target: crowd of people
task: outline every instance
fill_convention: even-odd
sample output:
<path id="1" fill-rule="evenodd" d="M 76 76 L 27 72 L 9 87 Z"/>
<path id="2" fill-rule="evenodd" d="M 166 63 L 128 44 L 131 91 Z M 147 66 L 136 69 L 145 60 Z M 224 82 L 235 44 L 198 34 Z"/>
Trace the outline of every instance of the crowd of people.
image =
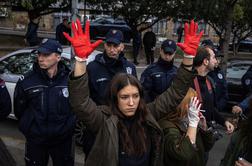
<path id="1" fill-rule="evenodd" d="M 233 124 L 218 112 L 224 110 L 227 103 L 227 87 L 224 75 L 219 65 L 218 52 L 210 40 L 200 41 L 204 31 L 198 32 L 198 24 L 193 21 L 184 24 L 184 43 L 177 43 L 169 38 L 163 42 L 159 51 L 160 55 L 156 63 L 154 62 L 153 51 L 156 41 L 155 35 L 150 31 L 144 35 L 143 43 L 146 48 L 147 64 L 149 64 L 138 81 L 135 65 L 127 60 L 124 55 L 123 33 L 119 30 L 112 29 L 107 33 L 104 43 L 104 52 L 95 56 L 94 61 L 86 64 L 88 57 L 103 41 L 99 40 L 91 44 L 89 33 L 90 22 L 86 21 L 84 33 L 80 21 L 75 22 L 71 23 L 72 38 L 67 30 L 62 32 L 66 43 L 70 42 L 74 50 L 75 62 L 72 72 L 61 60 L 62 46 L 58 41 L 51 39 L 44 39 L 34 51 L 37 55 L 37 59 L 34 63 L 33 69 L 22 77 L 17 83 L 14 96 L 14 112 L 19 121 L 19 128 L 25 137 L 26 141 L 24 158 L 27 166 L 47 166 L 50 155 L 54 166 L 74 166 L 74 128 L 77 121 L 82 121 L 85 126 L 85 139 L 83 143 L 83 149 L 85 153 L 85 166 L 92 166 L 104 165 L 113 166 L 151 166 L 176 165 L 203 166 L 207 164 L 209 152 L 219 138 L 214 129 L 214 124 L 219 124 L 225 127 L 227 134 L 232 134 L 231 141 L 221 163 L 222 166 L 252 166 L 252 160 L 252 113 L 252 97 L 248 96 L 242 103 L 233 107 L 232 112 L 239 114 L 246 113 L 246 117 L 236 131 Z M 6 105 L 1 107 L 0 118 L 4 119 L 10 112 L 11 108 L 10 99 L 2 96 L 8 94 L 3 81 L 1 80 L 1 103 Z M 180 66 L 176 67 L 173 61 L 178 46 L 185 53 Z M 133 63 L 138 63 L 135 58 Z"/>

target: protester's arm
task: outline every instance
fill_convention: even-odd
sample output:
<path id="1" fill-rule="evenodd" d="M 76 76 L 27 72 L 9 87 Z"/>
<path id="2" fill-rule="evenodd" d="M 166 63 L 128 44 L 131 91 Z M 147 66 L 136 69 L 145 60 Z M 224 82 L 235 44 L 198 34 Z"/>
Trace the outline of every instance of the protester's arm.
<path id="1" fill-rule="evenodd" d="M 192 144 L 195 144 L 196 142 L 197 128 L 200 120 L 199 113 L 200 113 L 199 111 L 201 107 L 201 103 L 200 105 L 198 98 L 197 100 L 197 97 L 193 97 L 190 102 L 188 110 L 188 117 L 187 115 L 189 123 L 188 128 L 186 134 L 186 136 L 188 136 Z"/>
<path id="2" fill-rule="evenodd" d="M 86 22 L 85 34 L 83 33 L 81 24 L 79 20 L 76 21 L 77 26 L 72 22 L 72 29 L 75 36 L 71 37 L 66 33 L 63 33 L 66 38 L 70 41 L 74 49 L 75 55 L 75 59 L 76 59 L 73 73 L 70 75 L 69 84 L 69 99 L 71 107 L 73 112 L 75 112 L 77 116 L 80 120 L 84 121 L 88 128 L 93 132 L 97 132 L 102 124 L 104 117 L 101 110 L 106 109 L 106 107 L 104 106 L 97 107 L 95 103 L 91 99 L 89 96 L 88 79 L 88 75 L 86 72 L 86 60 L 93 51 L 102 41 L 100 40 L 94 43 L 90 43 L 89 30 L 89 22 Z"/>
<path id="3" fill-rule="evenodd" d="M 176 110 L 177 105 L 180 103 L 186 94 L 188 89 L 191 85 L 193 79 L 193 75 L 191 71 L 193 63 L 193 59 L 196 55 L 197 50 L 203 31 L 198 34 L 196 34 L 198 29 L 198 25 L 193 22 L 195 21 L 191 21 L 190 28 L 189 28 L 187 22 L 185 25 L 185 42 L 183 43 L 178 43 L 178 45 L 185 53 L 184 57 L 182 61 L 182 64 L 178 70 L 177 74 L 172 83 L 170 87 L 163 93 L 155 99 L 152 103 L 148 104 L 148 107 L 151 112 L 157 120 L 161 118 L 166 115 L 169 111 Z"/>
<path id="4" fill-rule="evenodd" d="M 164 136 L 164 158 L 172 158 L 176 160 L 187 161 L 191 160 L 193 157 L 197 152 L 197 150 L 194 144 L 191 143 L 189 136 L 186 135 L 186 133 L 181 133 L 181 132 L 177 126 L 165 119 L 163 119 L 159 121 L 161 128 L 163 128 Z"/>

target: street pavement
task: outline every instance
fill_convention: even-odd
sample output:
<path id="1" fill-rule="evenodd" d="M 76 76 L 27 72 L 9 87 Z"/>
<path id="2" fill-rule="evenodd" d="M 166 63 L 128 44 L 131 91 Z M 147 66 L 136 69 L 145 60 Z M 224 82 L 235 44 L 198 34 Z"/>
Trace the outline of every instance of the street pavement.
<path id="1" fill-rule="evenodd" d="M 23 159 L 24 155 L 25 140 L 23 136 L 19 131 L 18 129 L 18 125 L 17 121 L 10 119 L 0 123 L 0 138 L 3 140 L 7 147 L 9 151 L 10 152 L 17 163 L 17 166 L 24 166 L 25 164 Z M 207 166 L 218 166 L 220 162 L 220 161 L 223 157 L 227 146 L 229 142 L 230 136 L 226 135 L 223 130 L 222 132 L 224 135 L 224 137 L 218 141 L 216 143 L 212 150 L 211 150 L 209 154 L 209 158 Z M 84 155 L 80 147 L 76 146 L 75 147 L 75 165 L 78 166 L 83 166 L 84 162 Z M 50 166 L 52 165 L 51 163 Z"/>

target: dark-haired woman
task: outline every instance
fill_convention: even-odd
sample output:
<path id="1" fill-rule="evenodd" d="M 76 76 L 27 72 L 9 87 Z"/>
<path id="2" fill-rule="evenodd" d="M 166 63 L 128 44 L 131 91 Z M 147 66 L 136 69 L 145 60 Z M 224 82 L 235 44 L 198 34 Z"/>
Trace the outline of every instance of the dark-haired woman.
<path id="1" fill-rule="evenodd" d="M 197 29 L 197 24 L 191 23 L 190 27 L 191 31 L 187 36 L 190 40 L 180 45 L 187 54 L 183 59 L 182 66 L 178 70 L 177 76 L 169 89 L 158 97 L 153 103 L 146 105 L 143 96 L 143 91 L 141 85 L 137 79 L 127 74 L 119 74 L 114 77 L 111 82 L 109 98 L 110 102 L 108 106 L 98 106 L 89 98 L 88 80 L 88 76 L 86 72 L 86 68 L 85 61 L 88 56 L 101 42 L 101 40 L 91 44 L 89 40 L 89 22 L 86 23 L 86 32 L 83 34 L 80 22 L 77 20 L 77 27 L 73 22 L 72 27 L 75 36 L 72 38 L 66 34 L 66 38 L 72 43 L 76 56 L 76 61 L 74 70 L 70 77 L 69 86 L 70 97 L 70 102 L 72 109 L 80 119 L 84 121 L 87 127 L 96 134 L 96 140 L 85 163 L 88 166 L 161 166 L 163 161 L 162 158 L 162 131 L 156 121 L 164 116 L 178 105 L 184 97 L 191 83 L 192 78 L 191 69 L 193 58 L 196 52 L 201 35 L 196 35 Z"/>

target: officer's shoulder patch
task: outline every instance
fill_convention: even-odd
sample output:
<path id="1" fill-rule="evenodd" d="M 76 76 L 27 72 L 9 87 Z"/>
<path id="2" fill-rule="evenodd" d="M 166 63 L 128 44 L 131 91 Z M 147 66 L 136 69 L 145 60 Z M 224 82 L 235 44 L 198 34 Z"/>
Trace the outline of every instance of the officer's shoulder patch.
<path id="1" fill-rule="evenodd" d="M 250 79 L 245 79 L 245 85 L 250 85 L 251 81 Z"/>
<path id="2" fill-rule="evenodd" d="M 126 70 L 127 74 L 132 74 L 132 70 L 133 71 L 131 67 L 126 67 Z"/>
<path id="3" fill-rule="evenodd" d="M 217 75 L 219 79 L 223 79 L 223 77 L 222 73 L 218 73 Z"/>

